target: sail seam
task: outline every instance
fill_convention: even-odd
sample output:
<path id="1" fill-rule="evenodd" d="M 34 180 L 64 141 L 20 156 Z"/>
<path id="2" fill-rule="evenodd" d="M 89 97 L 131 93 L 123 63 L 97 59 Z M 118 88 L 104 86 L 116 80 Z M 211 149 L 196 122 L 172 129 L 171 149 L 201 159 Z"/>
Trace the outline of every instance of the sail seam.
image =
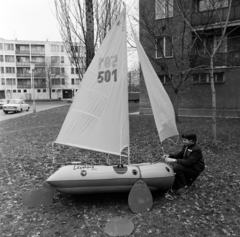
<path id="1" fill-rule="evenodd" d="M 76 111 L 81 113 L 84 114 L 88 115 L 97 119 L 99 119 L 101 118 L 94 115 L 86 112 L 85 112 L 81 110 L 74 109 L 70 109 L 73 111 Z"/>
<path id="2" fill-rule="evenodd" d="M 88 88 L 90 87 L 81 86 L 81 87 L 93 92 L 102 96 L 106 98 L 108 98 L 108 96 L 101 93 L 95 90 Z"/>

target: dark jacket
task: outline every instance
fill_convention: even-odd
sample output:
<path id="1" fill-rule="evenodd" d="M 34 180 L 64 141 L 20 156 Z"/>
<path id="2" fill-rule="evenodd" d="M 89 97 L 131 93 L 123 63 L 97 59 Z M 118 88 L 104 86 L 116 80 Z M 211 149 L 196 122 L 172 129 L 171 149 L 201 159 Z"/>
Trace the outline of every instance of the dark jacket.
<path id="1" fill-rule="evenodd" d="M 169 157 L 177 159 L 177 163 L 189 168 L 191 168 L 196 171 L 198 172 L 202 172 L 204 170 L 205 166 L 205 165 L 201 149 L 195 144 L 192 145 L 187 147 L 188 146 L 183 146 L 182 150 L 178 153 L 174 154 L 169 154 Z"/>

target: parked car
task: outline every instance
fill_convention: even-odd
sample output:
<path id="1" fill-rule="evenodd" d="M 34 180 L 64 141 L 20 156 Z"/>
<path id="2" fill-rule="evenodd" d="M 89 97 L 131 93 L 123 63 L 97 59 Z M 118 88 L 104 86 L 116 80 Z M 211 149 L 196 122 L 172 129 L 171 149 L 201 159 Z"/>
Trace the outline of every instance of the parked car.
<path id="1" fill-rule="evenodd" d="M 72 103 L 74 99 L 74 97 L 67 99 L 67 103 Z"/>
<path id="2" fill-rule="evenodd" d="M 8 103 L 9 100 L 7 99 L 1 99 L 0 102 L 0 108 L 1 110 L 3 105 Z"/>
<path id="3" fill-rule="evenodd" d="M 3 112 L 7 114 L 9 112 L 16 112 L 29 111 L 30 107 L 30 105 L 25 103 L 25 101 L 21 99 L 10 99 L 8 103 L 4 105 L 3 106 Z"/>

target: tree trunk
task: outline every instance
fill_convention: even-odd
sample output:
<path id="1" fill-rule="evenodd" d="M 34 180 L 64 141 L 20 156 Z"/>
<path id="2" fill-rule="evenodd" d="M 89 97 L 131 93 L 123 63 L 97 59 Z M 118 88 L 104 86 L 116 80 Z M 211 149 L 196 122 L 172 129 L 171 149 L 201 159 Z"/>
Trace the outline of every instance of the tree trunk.
<path id="1" fill-rule="evenodd" d="M 50 78 L 48 83 L 49 93 L 49 99 L 51 99 L 51 83 L 50 82 L 51 78 Z"/>
<path id="2" fill-rule="evenodd" d="M 91 0 L 86 0 L 86 69 L 87 69 L 91 62 L 93 58 L 95 53 L 94 52 L 94 24 L 93 7 L 93 1 Z"/>
<path id="3" fill-rule="evenodd" d="M 175 92 L 174 105 L 175 119 L 177 123 L 179 121 L 178 110 L 178 92 Z"/>
<path id="4" fill-rule="evenodd" d="M 212 99 L 212 126 L 213 140 L 213 144 L 216 145 L 217 143 L 217 137 L 216 120 L 216 94 L 214 82 L 213 63 L 213 57 L 210 57 L 210 69 L 211 67 L 210 76 L 211 85 Z"/>

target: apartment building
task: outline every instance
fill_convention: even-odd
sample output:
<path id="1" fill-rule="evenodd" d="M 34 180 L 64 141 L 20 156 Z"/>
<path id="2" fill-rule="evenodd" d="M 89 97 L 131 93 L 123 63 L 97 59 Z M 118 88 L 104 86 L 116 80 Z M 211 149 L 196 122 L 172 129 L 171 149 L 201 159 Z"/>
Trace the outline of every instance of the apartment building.
<path id="1" fill-rule="evenodd" d="M 211 116 L 212 100 L 212 95 L 210 79 L 210 59 L 209 55 L 215 50 L 221 37 L 225 24 L 228 18 L 229 0 L 195 0 L 191 1 L 169 0 L 139 0 L 140 32 L 140 40 L 152 63 L 159 77 L 173 102 L 178 94 L 178 109 L 179 115 L 194 115 Z M 226 30 L 222 43 L 213 59 L 213 66 L 214 78 L 217 102 L 217 116 L 240 117 L 240 82 L 239 78 L 240 72 L 240 0 L 232 0 L 232 3 Z M 151 113 L 151 108 L 145 86 L 143 80 L 140 80 L 140 114 Z M 182 83 L 181 87 L 175 86 L 181 81 Z M 188 78 L 185 81 L 181 78 Z M 196 37 L 196 32 L 200 37 Z"/>
<path id="2" fill-rule="evenodd" d="M 44 41 L 31 41 L 7 40 L 0 38 L 0 98 L 22 98 L 26 100 L 31 100 L 34 92 L 35 100 L 48 99 L 65 99 L 72 98 L 77 90 L 80 83 L 79 74 L 77 69 L 71 65 L 69 58 L 62 42 Z M 84 57 L 84 51 L 83 47 L 77 46 L 78 48 L 80 57 Z M 82 69 L 84 72 L 84 65 Z"/>

